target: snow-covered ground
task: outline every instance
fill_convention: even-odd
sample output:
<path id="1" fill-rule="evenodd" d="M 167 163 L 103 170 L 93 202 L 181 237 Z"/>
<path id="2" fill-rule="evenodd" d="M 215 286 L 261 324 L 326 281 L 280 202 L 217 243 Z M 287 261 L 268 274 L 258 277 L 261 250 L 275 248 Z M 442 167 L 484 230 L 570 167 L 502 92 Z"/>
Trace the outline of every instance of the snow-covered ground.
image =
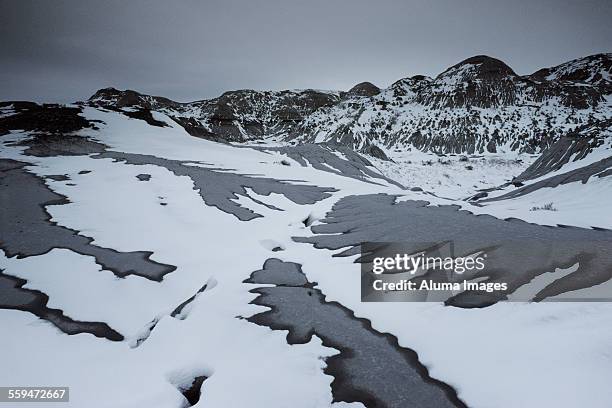
<path id="1" fill-rule="evenodd" d="M 591 177 L 586 184 L 579 181 L 541 189 L 515 198 L 474 203 L 465 200 L 483 190 L 488 190 L 488 198 L 495 198 L 519 189 L 511 184 L 503 188 L 495 189 L 507 183 L 520 174 L 537 159 L 538 155 L 514 153 L 516 152 L 479 155 L 439 155 L 411 149 L 412 150 L 384 150 L 392 161 L 368 157 L 381 173 L 409 188 L 418 187 L 439 197 L 453 200 L 464 209 L 475 214 L 489 214 L 501 219 L 516 218 L 542 225 L 565 225 L 586 228 L 601 228 L 612 229 L 612 213 L 606 204 L 612 202 L 612 184 L 608 178 Z M 523 185 L 531 185 L 551 177 L 564 174 L 611 156 L 610 147 L 597 149 L 582 160 L 572 161 L 556 170 L 534 179 L 525 181 Z"/>
<path id="2" fill-rule="evenodd" d="M 489 214 L 503 219 L 508 218 L 516 218 L 542 225 L 565 225 L 586 228 L 601 228 L 612 229 L 612 211 L 609 206 L 612 201 L 612 184 L 609 179 L 602 178 L 596 179 L 584 184 L 578 181 L 551 188 L 542 188 L 524 196 L 483 203 L 481 207 L 462 203 L 463 208 L 476 214 Z"/>
<path id="3" fill-rule="evenodd" d="M 154 164 L 140 165 L 89 156 L 34 157 L 23 154 L 23 148 L 8 143 L 30 137 L 23 132 L 3 136 L 0 157 L 29 162 L 27 170 L 37 175 L 68 174 L 71 181 L 46 180 L 48 187 L 70 199 L 68 204 L 46 206 L 53 222 L 79 231 L 99 245 L 119 251 L 151 251 L 153 260 L 178 267 L 159 283 L 134 275 L 120 279 L 94 262 L 95 258 L 57 247 L 44 255 L 19 258 L 0 253 L 0 270 L 27 280 L 26 287 L 49 294 L 49 307 L 59 308 L 75 320 L 104 321 L 127 337 L 124 342 L 112 342 L 88 334 L 66 335 L 47 322 L 20 311 L 0 310 L 0 347 L 6 351 L 0 371 L 0 385 L 70 385 L 70 407 L 181 407 L 187 403 L 178 390 L 198 375 L 207 375 L 198 407 L 356 407 L 362 404 L 333 403 L 330 385 L 334 378 L 323 373 L 324 358 L 338 352 L 322 345 L 318 337 L 303 345 L 287 345 L 284 331 L 275 331 L 242 320 L 264 309 L 249 303 L 256 297 L 243 282 L 270 257 L 301 263 L 309 281 L 316 281 L 328 300 L 335 300 L 372 322 L 373 328 L 396 335 L 401 346 L 414 349 L 433 377 L 452 385 L 469 407 L 609 407 L 612 400 L 608 379 L 612 376 L 612 303 L 502 303 L 483 309 L 464 310 L 435 303 L 363 303 L 360 299 L 359 267 L 351 258 L 332 258 L 333 252 L 293 241 L 291 237 L 313 235 L 302 221 L 309 216 L 317 223 L 343 196 L 382 193 L 401 196 L 402 200 L 429 200 L 432 205 L 461 203 L 471 212 L 488 211 L 501 218 L 513 216 L 512 200 L 479 207 L 450 199 L 465 198 L 481 188 L 497 186 L 521 172 L 534 159 L 530 156 L 469 158 L 466 163 L 457 156 L 441 157 L 451 164 L 438 163 L 437 156 L 411 152 L 391 155 L 396 163 L 374 161 L 381 173 L 410 187 L 418 186 L 439 196 L 403 189 L 377 178 L 373 184 L 300 164 L 286 155 L 219 144 L 189 136 L 167 116 L 154 114 L 173 127 L 159 128 L 119 114 L 87 108 L 84 116 L 103 121 L 100 132 L 89 130 L 82 133 L 109 145 L 109 150 L 191 162 L 207 168 L 289 181 L 293 184 L 336 188 L 329 196 L 310 205 L 299 204 L 280 194 L 260 195 L 251 190 L 233 200 L 263 216 L 242 222 L 233 215 L 204 203 L 191 179 Z M 558 211 L 550 217 L 564 214 L 564 203 L 543 193 L 519 208 L 554 201 Z M 207 288 L 178 317 L 171 317 L 172 310 L 206 284 Z M 546 223 L 546 211 L 515 211 L 529 221 Z M 143 172 L 152 176 L 146 183 L 135 178 Z M 589 209 L 574 206 L 585 213 L 585 223 L 590 224 Z M 609 193 L 609 185 L 592 185 Z M 571 191 L 554 193 L 572 197 Z M 280 245 L 285 251 L 270 251 Z"/>
<path id="4" fill-rule="evenodd" d="M 509 181 L 524 170 L 534 161 L 537 156 L 512 152 L 501 154 L 471 155 L 446 155 L 442 156 L 413 149 L 400 151 L 386 150 L 387 154 L 392 161 L 372 159 L 378 169 L 386 176 L 399 182 L 408 187 L 420 187 L 426 191 L 432 192 L 441 197 L 461 200 L 476 194 L 478 190 L 496 187 Z"/>

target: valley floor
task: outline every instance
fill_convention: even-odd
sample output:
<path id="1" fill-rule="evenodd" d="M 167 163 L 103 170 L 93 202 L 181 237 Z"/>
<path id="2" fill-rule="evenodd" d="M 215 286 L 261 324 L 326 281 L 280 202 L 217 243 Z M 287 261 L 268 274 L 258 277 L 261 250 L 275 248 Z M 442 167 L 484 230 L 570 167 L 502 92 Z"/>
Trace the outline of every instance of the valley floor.
<path id="1" fill-rule="evenodd" d="M 370 407 L 384 401 L 387 406 L 554 407 L 609 407 L 612 399 L 612 302 L 500 302 L 477 310 L 446 306 L 442 303 L 362 303 L 356 247 L 360 241 L 423 239 L 470 234 L 489 243 L 509 235 L 557 237 L 569 257 L 588 244 L 602 265 L 610 258 L 602 248 L 612 241 L 611 231 L 547 227 L 503 219 L 516 216 L 511 204 L 493 203 L 479 207 L 462 200 L 481 189 L 498 186 L 519 173 L 535 159 L 530 156 L 440 157 L 418 153 L 390 153 L 394 163 L 373 160 L 375 167 L 364 164 L 359 158 L 322 148 L 257 145 L 257 149 L 215 143 L 189 136 L 168 117 L 155 112 L 155 118 L 169 125 L 161 128 L 116 113 L 86 107 L 83 116 L 100 122 L 100 130 L 81 130 L 77 135 L 102 146 L 83 144 L 84 152 L 65 154 L 52 142 L 53 153 L 33 155 L 27 148 L 40 145 L 34 133 L 14 131 L 0 137 L 0 179 L 4 203 L 11 202 L 13 216 L 1 215 L 0 250 L 0 347 L 7 351 L 0 370 L 0 385 L 62 385 L 71 387 L 69 406 L 78 407 L 266 407 Z M 567 269 L 550 266 L 538 277 L 515 275 L 519 289 L 533 297 L 562 280 L 584 290 L 576 261 Z M 589 285 L 606 294 L 610 279 L 594 268 L 597 282 Z M 526 211 L 528 222 L 561 223 L 541 216 L 548 211 Z M 184 395 L 196 383 L 196 402 Z M 566 214 L 556 198 L 554 216 Z M 409 191 L 396 184 L 421 188 L 425 191 Z M 551 197 L 533 199 L 545 204 Z M 377 394 L 383 387 L 388 400 Z M 491 212 L 495 217 L 472 215 Z"/>
<path id="2" fill-rule="evenodd" d="M 477 194 L 479 190 L 495 188 L 507 182 L 531 165 L 537 156 L 517 153 L 477 155 L 439 155 L 421 152 L 416 150 L 408 151 L 387 151 L 388 155 L 393 161 L 372 159 L 378 169 L 386 176 L 399 182 L 408 187 L 420 187 L 424 190 L 432 192 L 441 197 L 458 200 L 462 200 Z"/>

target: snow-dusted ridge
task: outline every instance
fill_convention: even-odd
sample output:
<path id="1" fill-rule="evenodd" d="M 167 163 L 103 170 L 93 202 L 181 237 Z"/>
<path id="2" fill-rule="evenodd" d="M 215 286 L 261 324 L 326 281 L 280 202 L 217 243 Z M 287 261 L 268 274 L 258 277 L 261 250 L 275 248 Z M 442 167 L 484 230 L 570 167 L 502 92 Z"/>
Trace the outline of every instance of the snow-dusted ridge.
<path id="1" fill-rule="evenodd" d="M 501 186 L 475 195 L 476 202 L 483 206 L 473 209 L 477 213 L 488 213 L 502 218 L 513 217 L 547 225 L 569 225 L 585 227 L 612 229 L 612 214 L 609 210 L 609 204 L 612 199 L 612 119 L 590 123 L 559 139 L 519 175 Z"/>
<path id="2" fill-rule="evenodd" d="M 271 91 L 240 90 L 227 92 L 217 98 L 180 104 L 166 98 L 144 95 L 134 91 L 121 91 L 111 88 L 100 90 L 88 100 L 89 104 L 115 109 L 134 108 L 159 110 L 169 115 L 193 135 L 213 140 L 242 142 L 254 139 L 279 138 L 290 141 L 339 144 L 359 151 L 371 145 L 403 150 L 411 147 L 436 153 L 540 152 L 568 132 L 593 121 L 609 118 L 612 105 L 610 78 L 612 67 L 612 54 L 597 54 L 538 71 L 531 75 L 520 76 L 500 60 L 486 56 L 475 56 L 450 67 L 435 78 L 417 76 L 401 79 L 383 90 L 366 81 L 346 92 L 303 90 Z"/>
<path id="3" fill-rule="evenodd" d="M 582 63 L 578 60 L 562 69 L 569 72 L 574 69 L 586 70 L 592 75 L 552 77 L 545 79 L 538 76 L 519 76 L 507 65 L 496 59 L 484 56 L 470 58 L 448 69 L 435 78 L 414 77 L 401 80 L 370 98 L 356 97 L 341 101 L 335 106 L 319 109 L 307 118 L 296 132 L 288 136 L 302 141 L 331 142 L 359 149 L 369 144 L 376 144 L 392 149 L 404 150 L 410 147 L 440 153 L 478 153 L 520 151 L 533 153 L 541 151 L 568 131 L 597 119 L 610 118 L 611 103 L 609 82 L 593 78 L 609 78 L 612 53 L 584 58 L 604 61 L 598 65 Z"/>

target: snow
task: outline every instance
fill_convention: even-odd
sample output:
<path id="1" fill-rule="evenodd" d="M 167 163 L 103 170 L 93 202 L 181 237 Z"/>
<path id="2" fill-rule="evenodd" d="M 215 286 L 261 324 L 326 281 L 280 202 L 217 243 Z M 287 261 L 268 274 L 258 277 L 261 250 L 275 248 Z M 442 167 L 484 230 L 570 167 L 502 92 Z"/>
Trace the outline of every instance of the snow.
<path id="1" fill-rule="evenodd" d="M 595 83 L 605 83 L 610 81 L 610 71 L 609 64 L 606 66 L 604 61 L 612 56 L 609 52 L 608 54 L 599 54 L 589 57 L 576 59 L 565 63 L 553 68 L 549 74 L 545 78 L 546 80 L 551 81 L 557 80 L 564 76 L 568 76 L 577 71 L 584 70 L 588 72 L 589 76 L 588 78 L 583 79 L 583 82 L 590 84 Z M 598 74 L 601 76 L 598 78 Z"/>
<path id="2" fill-rule="evenodd" d="M 612 198 L 609 182 L 604 179 L 583 185 L 569 184 L 481 207 L 457 200 L 482 188 L 497 185 L 523 170 L 534 158 L 523 155 L 487 155 L 461 163 L 459 156 L 443 157 L 452 164 L 439 164 L 435 155 L 413 152 L 390 153 L 397 164 L 373 160 L 380 172 L 409 186 L 419 185 L 441 197 L 407 191 L 388 183 L 372 184 L 309 167 L 280 165 L 280 155 L 193 138 L 167 116 L 155 111 L 154 117 L 172 125 L 162 129 L 115 113 L 86 108 L 83 115 L 106 122 L 100 132 L 82 131 L 118 151 L 189 161 L 195 165 L 339 189 L 330 197 L 311 205 L 298 205 L 280 194 L 260 195 L 250 190 L 236 201 L 264 216 L 247 222 L 203 203 L 191 180 L 154 165 L 135 165 L 87 156 L 35 157 L 21 155 L 23 148 L 2 146 L 0 156 L 29 162 L 28 170 L 38 175 L 70 174 L 70 183 L 46 180 L 51 189 L 68 197 L 70 204 L 47 206 L 53 221 L 94 239 L 95 244 L 121 251 L 153 251 L 152 260 L 178 266 L 159 283 L 135 275 L 120 279 L 96 264 L 94 258 L 59 248 L 43 255 L 21 259 L 0 253 L 0 267 L 8 274 L 27 279 L 26 287 L 48 293 L 50 307 L 60 308 L 73 319 L 103 321 L 126 336 L 125 342 L 112 342 L 86 334 L 68 336 L 30 314 L 0 309 L 3 332 L 0 345 L 6 352 L 0 372 L 0 385 L 70 385 L 70 407 L 181 407 L 186 402 L 176 387 L 199 375 L 207 375 L 198 407 L 356 407 L 362 404 L 333 404 L 330 385 L 333 378 L 323 373 L 324 358 L 338 352 L 323 346 L 316 336 L 305 345 L 287 345 L 284 331 L 273 331 L 242 319 L 266 309 L 250 304 L 252 285 L 241 283 L 270 256 L 301 264 L 310 281 L 316 281 L 328 300 L 337 300 L 360 316 L 370 319 L 375 329 L 396 335 L 401 345 L 415 350 L 433 377 L 451 384 L 470 407 L 554 406 L 558 408 L 583 406 L 608 408 L 612 395 L 608 380 L 612 375 L 612 305 L 589 303 L 501 303 L 479 311 L 448 308 L 436 303 L 361 303 L 359 269 L 352 258 L 331 258 L 332 252 L 292 241 L 290 237 L 311 235 L 302 222 L 308 215 L 321 219 L 342 196 L 383 192 L 401 195 L 403 199 L 427 199 L 433 204 L 456 203 L 503 218 L 514 216 L 541 223 L 575 223 L 606 226 L 601 203 Z M 178 319 L 170 316 L 171 311 L 209 281 L 216 284 L 199 295 Z M 529 211 L 529 207 L 553 201 L 556 212 Z M 154 320 L 157 325 L 137 348 L 133 346 Z M 15 132 L 2 141 L 23 139 L 29 135 Z M 141 173 L 151 174 L 151 180 L 143 183 L 135 177 Z M 435 158 L 433 166 L 422 166 L 422 161 Z M 278 207 L 281 212 L 259 204 L 254 200 Z M 278 243 L 285 251 L 270 252 Z M 78 175 L 85 168 L 92 173 Z M 162 196 L 166 206 L 159 205 Z"/>
<path id="3" fill-rule="evenodd" d="M 433 192 L 438 196 L 457 200 L 461 200 L 476 194 L 480 189 L 493 188 L 510 181 L 515 176 L 523 171 L 535 160 L 535 156 L 515 153 L 478 155 L 451 155 L 439 156 L 435 154 L 423 152 L 414 149 L 410 151 L 400 151 L 386 150 L 386 154 L 394 161 L 386 161 L 375 158 L 371 159 L 379 170 L 386 176 L 408 187 L 420 187 L 426 191 Z"/>
<path id="4" fill-rule="evenodd" d="M 612 332 L 609 328 L 612 305 L 587 303 L 501 303 L 485 309 L 470 309 L 446 308 L 436 303 L 361 303 L 360 298 L 360 282 L 353 277 L 359 274 L 359 266 L 352 263 L 352 259 L 331 258 L 331 252 L 319 250 L 316 254 L 305 253 L 299 248 L 289 248 L 282 256 L 303 263 L 303 270 L 310 280 L 318 281 L 329 301 L 337 301 L 354 310 L 357 316 L 370 319 L 375 330 L 396 334 L 401 345 L 417 350 L 421 362 L 426 365 L 434 378 L 440 378 L 456 387 L 460 398 L 473 407 L 555 406 L 572 408 L 578 406 L 607 407 L 612 399 L 612 392 L 605 384 L 612 371 L 610 354 L 612 341 Z"/>
<path id="5" fill-rule="evenodd" d="M 580 181 L 561 185 L 554 188 L 543 188 L 526 195 L 515 198 L 483 203 L 482 207 L 462 203 L 464 209 L 477 214 L 489 214 L 499 218 L 517 218 L 537 224 L 555 226 L 559 224 L 587 228 L 594 227 L 612 229 L 612 211 L 610 211 L 609 204 L 612 200 L 612 183 L 608 178 L 595 178 L 584 185 Z M 554 210 L 533 210 L 534 207 L 541 207 L 551 202 Z"/>
<path id="6" fill-rule="evenodd" d="M 540 153 L 539 141 L 546 137 L 556 138 L 594 119 L 600 120 L 609 118 L 612 99 L 602 90 L 591 89 L 593 85 L 563 82 L 557 87 L 544 88 L 544 95 L 540 95 L 542 89 L 534 89 L 531 77 L 510 76 L 486 84 L 474 74 L 479 72 L 478 65 L 466 63 L 449 69 L 432 81 L 401 80 L 371 98 L 355 97 L 346 99 L 331 107 L 318 109 L 306 117 L 297 130 L 288 134 L 286 138 L 316 143 L 333 142 L 340 139 L 358 149 L 368 142 L 405 152 L 416 144 L 420 150 L 436 152 L 486 152 L 488 143 L 493 140 L 498 153 L 535 150 Z M 577 69 L 588 68 L 592 74 L 601 73 L 600 85 L 608 83 L 610 75 L 602 60 L 586 58 L 556 67 L 555 75 L 562 75 Z M 598 92 L 602 95 L 597 102 L 589 103 L 584 107 L 570 107 L 565 96 L 574 92 L 580 85 L 586 102 L 589 92 Z M 468 85 L 468 80 L 472 87 L 485 87 L 478 91 L 492 101 L 492 107 L 479 107 L 478 98 L 474 97 L 474 104 L 463 100 Z"/>
<path id="7" fill-rule="evenodd" d="M 0 384 L 65 384 L 72 387 L 71 406 L 109 407 L 153 405 L 179 406 L 183 398 L 165 378 L 183 367 L 208 367 L 214 374 L 204 385 L 205 398 L 199 406 L 282 406 L 290 398 L 294 407 L 330 406 L 330 376 L 324 375 L 322 358 L 336 352 L 321 346 L 317 338 L 304 346 L 288 346 L 283 334 L 240 320 L 235 316 L 250 316 L 263 308 L 248 304 L 255 297 L 242 282 L 273 253 L 258 241 L 269 236 L 282 243 L 290 239 L 287 233 L 279 235 L 289 220 L 299 223 L 313 208 L 292 204 L 300 210 L 280 219 L 277 212 L 247 201 L 243 203 L 269 216 L 248 222 L 240 222 L 234 216 L 205 205 L 188 177 L 178 177 L 158 166 L 137 166 L 84 156 L 39 158 L 20 156 L 18 148 L 6 148 L 2 155 L 34 163 L 29 170 L 39 174 L 70 174 L 75 187 L 61 182 L 49 182 L 53 189 L 69 198 L 71 204 L 47 207 L 53 221 L 93 238 L 95 244 L 122 251 L 143 250 L 154 251 L 153 260 L 178 266 L 159 284 L 139 277 L 118 279 L 95 264 L 93 258 L 58 249 L 37 257 L 0 259 L 7 272 L 28 279 L 28 287 L 48 293 L 52 299 L 50 305 L 64 310 L 65 314 L 76 319 L 100 319 L 127 336 L 127 342 L 113 345 L 89 335 L 64 336 L 47 323 L 37 323 L 38 332 L 32 336 L 31 317 L 11 320 L 15 312 L 0 311 L 8 336 L 3 336 L 2 344 L 13 352 L 4 364 L 24 370 L 19 377 L 8 371 L 0 372 Z M 123 151 L 154 154 L 166 158 L 203 161 L 252 174 L 267 174 L 279 178 L 310 179 L 320 184 L 355 185 L 355 191 L 370 191 L 370 184 L 308 168 L 274 165 L 275 156 L 257 151 L 226 146 L 193 138 L 176 128 L 171 130 L 152 128 L 142 122 L 99 112 L 108 124 L 100 139 Z M 219 283 L 196 300 L 187 319 L 180 320 L 167 316 L 173 308 L 191 296 L 212 277 Z M 148 339 L 139 348 L 131 349 L 128 344 L 154 319 L 160 320 Z M 98 391 L 83 384 L 85 377 L 89 383 L 114 391 L 103 400 L 91 401 Z M 255 196 L 258 200 L 278 206 L 286 205 L 286 199 L 272 196 Z M 135 176 L 144 172 L 152 174 L 150 182 L 139 182 Z M 82 344 L 61 340 L 66 337 L 84 339 Z M 36 337 L 36 343 L 19 341 L 23 336 Z M 88 362 L 87 375 L 79 368 L 82 360 Z M 165 197 L 168 206 L 159 206 L 159 196 Z M 91 173 L 79 176 L 74 173 L 87 168 Z M 156 391 L 137 398 L 148 388 Z M 70 354 L 73 347 L 78 347 L 83 352 Z M 234 394 L 230 389 L 243 390 Z"/>

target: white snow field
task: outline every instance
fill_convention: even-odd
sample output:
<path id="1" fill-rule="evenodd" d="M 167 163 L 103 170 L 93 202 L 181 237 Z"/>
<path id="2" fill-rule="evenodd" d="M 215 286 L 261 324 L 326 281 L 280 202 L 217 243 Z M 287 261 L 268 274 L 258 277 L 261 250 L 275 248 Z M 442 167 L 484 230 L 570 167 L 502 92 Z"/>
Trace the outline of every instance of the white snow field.
<path id="1" fill-rule="evenodd" d="M 490 153 L 475 155 L 447 155 L 443 156 L 412 149 L 396 151 L 389 150 L 385 152 L 394 161 L 386 161 L 378 159 L 373 159 L 378 169 L 386 176 L 408 186 L 420 187 L 426 191 L 434 192 L 438 196 L 457 200 L 461 200 L 474 195 L 478 190 L 496 187 L 509 181 L 514 176 L 526 169 L 535 159 L 536 155 L 522 154 L 511 152 L 502 154 Z"/>
<path id="2" fill-rule="evenodd" d="M 419 187 L 440 197 L 456 200 L 455 204 L 475 214 L 489 214 L 502 219 L 515 218 L 542 225 L 566 225 L 587 228 L 601 228 L 612 229 L 612 211 L 604 204 L 612 202 L 612 183 L 604 178 L 591 177 L 586 184 L 578 181 L 552 187 L 541 188 L 522 196 L 495 201 L 480 202 L 476 205 L 465 200 L 482 190 L 495 188 L 509 182 L 533 163 L 537 156 L 526 154 L 509 153 L 501 154 L 491 153 L 473 156 L 465 155 L 453 155 L 443 156 L 414 150 L 401 152 L 385 151 L 394 162 L 372 158 L 372 161 L 384 175 L 409 187 Z M 591 152 L 585 159 L 564 165 L 560 169 L 526 182 L 525 185 L 531 185 L 548 178 L 566 173 L 610 156 L 612 149 Z M 489 198 L 494 198 L 518 189 L 512 185 L 489 192 Z M 543 208 L 549 203 L 553 204 L 551 209 Z"/>
<path id="3" fill-rule="evenodd" d="M 587 228 L 595 227 L 600 228 L 612 229 L 612 212 L 609 207 L 612 200 L 612 183 L 608 180 L 603 178 L 591 180 L 584 184 L 578 181 L 551 188 L 543 188 L 519 197 L 484 203 L 482 208 L 471 205 L 462 207 L 476 214 L 490 214 L 499 218 L 517 218 L 542 225 L 566 225 Z M 552 209 L 543 208 L 552 203 Z"/>
<path id="4" fill-rule="evenodd" d="M 351 195 L 384 193 L 399 196 L 398 200 L 428 200 L 432 205 L 457 204 L 474 213 L 489 213 L 499 218 L 518 217 L 533 223 L 612 227 L 604 205 L 584 200 L 587 193 L 609 203 L 611 187 L 605 179 L 577 187 L 573 183 L 480 207 L 459 200 L 482 188 L 501 184 L 522 171 L 533 159 L 529 156 L 496 158 L 492 157 L 423 167 L 424 154 L 394 158 L 397 164 L 374 162 L 383 174 L 408 186 L 421 186 L 426 192 L 408 191 L 382 179 L 365 177 L 369 182 L 301 165 L 284 154 L 222 144 L 192 137 L 165 115 L 154 112 L 154 117 L 172 126 L 162 128 L 116 113 L 85 107 L 83 116 L 102 121 L 100 131 L 84 130 L 79 133 L 106 144 L 110 151 L 154 156 L 233 173 L 285 180 L 296 184 L 335 188 L 328 198 L 303 206 L 280 194 L 261 195 L 249 190 L 234 201 L 263 216 L 247 221 L 204 203 L 189 176 L 178 176 L 166 168 L 152 164 L 138 165 L 93 155 L 36 157 L 24 154 L 25 148 L 10 143 L 29 138 L 29 133 L 15 132 L 2 138 L 0 157 L 28 162 L 27 171 L 37 175 L 69 174 L 70 181 L 44 180 L 51 189 L 69 199 L 67 204 L 46 206 L 52 221 L 94 239 L 93 244 L 119 251 L 150 251 L 152 261 L 177 266 L 159 282 L 131 274 L 121 279 L 95 262 L 95 258 L 60 247 L 38 256 L 10 257 L 0 250 L 0 267 L 5 274 L 28 280 L 24 287 L 47 293 L 50 307 L 59 309 L 75 320 L 104 322 L 125 336 L 125 341 L 115 342 L 86 333 L 67 335 L 48 322 L 23 311 L 0 310 L 0 347 L 4 352 L 0 372 L 0 384 L 7 386 L 70 386 L 70 402 L 61 406 L 94 408 L 173 407 L 189 406 L 180 391 L 197 376 L 206 376 L 197 408 L 257 407 L 360 407 L 360 403 L 334 403 L 330 385 L 334 378 L 324 373 L 325 358 L 339 352 L 323 346 L 316 334 L 308 344 L 288 345 L 285 330 L 272 330 L 243 319 L 266 309 L 249 303 L 258 295 L 249 292 L 255 285 L 242 283 L 270 257 L 300 263 L 310 282 L 316 282 L 329 301 L 336 301 L 372 322 L 374 329 L 397 336 L 400 345 L 415 350 L 432 377 L 451 385 L 468 407 L 507 407 L 608 408 L 612 401 L 612 303 L 501 303 L 482 309 L 460 309 L 436 303 L 363 303 L 360 299 L 359 266 L 353 257 L 331 258 L 335 252 L 292 241 L 291 237 L 313 235 L 302 221 L 309 216 L 317 223 L 339 199 Z M 529 211 L 530 207 L 553 201 L 559 211 Z M 196 298 L 177 315 L 171 316 L 177 306 L 196 294 Z M 150 181 L 142 182 L 135 176 L 150 173 Z M 472 163 L 474 170 L 459 170 Z M 19 407 L 40 406 L 23 402 Z M 415 164 L 401 167 L 409 159 Z M 285 250 L 271 252 L 278 245 Z"/>

